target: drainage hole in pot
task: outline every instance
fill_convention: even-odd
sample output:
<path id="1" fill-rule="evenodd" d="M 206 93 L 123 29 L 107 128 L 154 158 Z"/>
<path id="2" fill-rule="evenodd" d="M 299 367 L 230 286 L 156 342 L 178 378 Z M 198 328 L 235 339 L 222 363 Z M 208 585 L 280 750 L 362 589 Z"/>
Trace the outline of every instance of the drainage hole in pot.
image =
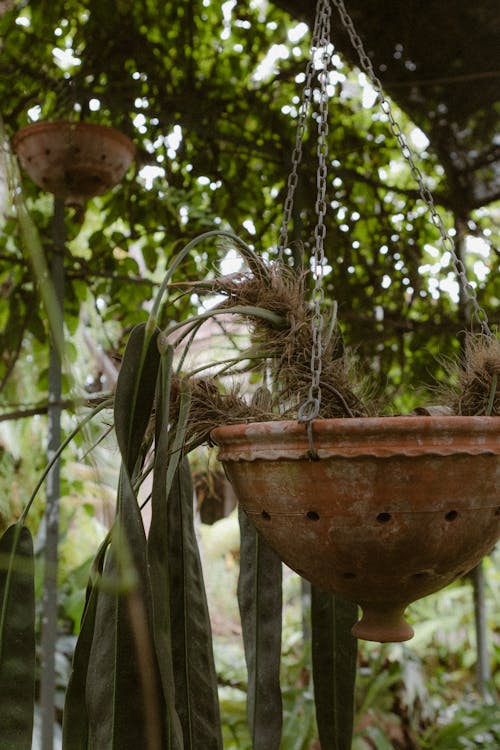
<path id="1" fill-rule="evenodd" d="M 415 573 L 413 573 L 411 577 L 414 579 L 421 579 L 426 577 L 429 576 L 429 572 L 427 571 L 419 571 Z"/>
<path id="2" fill-rule="evenodd" d="M 386 512 L 381 512 L 383 513 L 379 513 L 376 517 L 377 522 L 382 524 L 390 522 L 392 520 L 392 516 L 391 514 Z"/>
<path id="3" fill-rule="evenodd" d="M 311 521 L 318 521 L 320 518 L 320 514 L 315 511 L 309 511 L 308 513 L 307 511 L 306 517 Z"/>
<path id="4" fill-rule="evenodd" d="M 267 511 L 263 510 L 261 513 L 262 520 L 269 521 L 271 520 L 271 516 L 270 515 Z"/>
<path id="5" fill-rule="evenodd" d="M 51 151 L 49 148 L 46 148 L 45 151 L 45 155 L 50 155 Z"/>
<path id="6" fill-rule="evenodd" d="M 452 511 L 448 511 L 445 515 L 445 519 L 447 522 L 451 522 L 455 521 L 458 517 L 459 513 L 455 510 L 450 510 Z"/>
<path id="7" fill-rule="evenodd" d="M 351 572 L 344 572 L 341 576 L 345 579 L 354 579 L 357 577 L 355 573 Z"/>
<path id="8" fill-rule="evenodd" d="M 100 156 L 101 161 L 105 161 L 107 157 L 107 155 L 105 154 L 101 154 L 101 158 Z"/>

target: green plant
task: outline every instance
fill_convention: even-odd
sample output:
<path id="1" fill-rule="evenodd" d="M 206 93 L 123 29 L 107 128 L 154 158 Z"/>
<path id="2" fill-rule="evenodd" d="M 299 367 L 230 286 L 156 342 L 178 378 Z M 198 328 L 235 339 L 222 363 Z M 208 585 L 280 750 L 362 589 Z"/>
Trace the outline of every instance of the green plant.
<path id="1" fill-rule="evenodd" d="M 169 342 L 179 329 L 176 323 L 159 332 L 156 325 L 160 301 L 171 276 L 198 239 L 187 246 L 171 264 L 147 324 L 133 329 L 124 355 L 113 403 L 115 431 L 122 460 L 115 520 L 94 561 L 65 705 L 63 740 L 65 749 L 85 747 L 89 738 L 96 747 L 135 747 L 144 740 L 152 750 L 168 740 L 172 747 L 220 747 L 222 739 L 208 615 L 192 516 L 192 483 L 186 456 L 188 450 L 208 435 L 188 432 L 193 421 L 190 406 L 198 384 L 178 375 L 174 363 L 174 348 Z M 279 682 L 281 635 L 281 562 L 242 517 L 241 573 L 238 594 L 242 616 L 248 676 L 248 721 L 254 745 L 278 748 L 281 735 L 281 694 Z M 336 673 L 329 661 L 316 660 L 317 698 L 326 697 L 319 709 L 320 732 L 336 739 L 339 747 L 349 747 L 354 664 L 348 672 Z M 34 494 L 18 522 L 2 537 L 6 559 L 6 576 L 2 589 L 2 639 L 5 647 L 9 626 L 18 615 L 16 587 L 28 585 L 17 571 L 20 561 L 30 557 L 29 532 L 23 523 L 34 498 Z M 356 612 L 353 605 L 346 605 L 341 628 L 329 610 L 334 597 L 321 595 L 314 620 L 323 657 L 337 648 L 338 637 L 345 638 Z M 264 305 L 230 304 L 202 314 L 184 326 L 178 341 L 186 350 L 202 320 L 223 312 L 263 320 L 281 332 L 287 320 Z M 139 509 L 138 490 L 152 471 L 151 530 L 146 539 Z M 263 262 L 240 240 L 232 238 L 253 269 L 264 275 L 267 294 L 271 277 Z M 34 653 L 24 645 L 20 654 L 13 653 L 14 665 L 21 659 L 28 677 L 32 674 Z M 12 677 L 12 663 L 3 659 L 0 672 L 7 683 Z M 263 353 L 254 343 L 250 358 L 268 359 L 268 342 Z M 339 678 L 347 689 L 343 694 L 328 695 Z M 25 745 L 29 729 L 15 740 L 20 748 Z M 347 636 L 350 650 L 355 648 L 354 638 Z M 133 714 L 128 710 L 131 703 L 138 708 Z M 28 614 L 24 626 L 30 628 Z"/>
<path id="2" fill-rule="evenodd" d="M 204 234 L 189 243 L 171 262 L 146 323 L 133 328 L 124 354 L 113 403 L 114 425 L 121 461 L 115 519 L 94 560 L 64 708 L 63 742 L 65 750 L 83 750 L 89 742 L 100 748 L 132 748 L 144 743 L 151 750 L 167 745 L 173 749 L 222 747 L 217 678 L 213 658 L 208 611 L 193 521 L 193 489 L 187 454 L 209 438 L 211 429 L 222 421 L 275 418 L 295 411 L 307 394 L 308 332 L 311 319 L 302 272 L 266 262 L 238 238 L 219 231 Z M 289 685 L 282 696 L 280 684 L 282 564 L 241 513 L 240 573 L 238 591 L 248 676 L 246 687 L 248 731 L 254 747 L 278 748 L 281 742 L 283 705 L 290 722 L 283 737 L 302 749 L 314 738 L 309 683 Z M 357 616 L 356 606 L 312 588 L 312 670 L 316 720 L 321 744 L 340 750 L 351 747 L 357 645 L 349 631 Z M 173 274 L 195 245 L 220 235 L 242 254 L 250 270 L 239 276 L 195 284 L 196 293 L 223 293 L 222 302 L 180 324 L 176 321 L 158 329 L 163 294 L 173 287 Z M 34 669 L 33 641 L 12 642 L 12 628 L 20 617 L 18 601 L 29 589 L 31 558 L 30 535 L 24 523 L 36 490 L 20 518 L 2 537 L 5 574 L 2 583 L 1 639 L 13 658 L 0 662 L 0 677 L 7 686 L 21 662 L 26 685 L 32 681 Z M 249 321 L 252 336 L 244 349 L 219 365 L 215 378 L 200 377 L 200 370 L 182 375 L 187 353 L 203 321 L 223 315 Z M 332 395 L 325 403 L 326 413 L 350 416 L 366 408 L 350 382 L 334 308 L 325 344 L 324 388 Z M 223 393 L 216 384 L 227 375 L 255 371 L 256 363 L 271 375 L 272 390 L 257 388 L 251 404 L 232 390 Z M 376 696 L 387 693 L 401 679 L 397 668 L 381 669 L 368 688 L 360 710 L 364 721 Z M 139 494 L 147 476 L 152 476 L 150 533 L 146 536 L 141 516 Z M 368 722 L 363 735 L 382 748 L 388 743 L 384 731 Z M 4 719 L 20 749 L 26 746 L 29 724 L 21 735 L 12 717 Z M 31 630 L 31 609 L 23 611 L 22 628 Z M 30 690 L 23 692 L 24 720 L 30 709 Z M 488 380 L 483 395 L 492 403 Z M 302 707 L 297 716 L 289 709 L 291 704 Z M 300 715 L 300 732 L 293 728 Z M 67 446 L 79 428 L 64 441 Z M 94 411 L 110 406 L 106 401 Z"/>

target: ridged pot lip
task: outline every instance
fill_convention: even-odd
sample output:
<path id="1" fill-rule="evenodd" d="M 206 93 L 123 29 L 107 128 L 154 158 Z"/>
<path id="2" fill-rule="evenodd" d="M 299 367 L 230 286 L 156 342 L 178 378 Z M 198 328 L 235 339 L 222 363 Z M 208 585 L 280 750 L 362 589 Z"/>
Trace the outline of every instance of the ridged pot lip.
<path id="1" fill-rule="evenodd" d="M 314 420 L 312 430 L 315 448 L 320 458 L 338 456 L 350 457 L 358 455 L 387 456 L 400 454 L 408 456 L 420 455 L 489 454 L 500 455 L 500 417 L 470 416 L 420 416 L 398 416 L 322 419 Z M 211 439 L 218 446 L 221 460 L 244 460 L 290 458 L 306 458 L 309 454 L 309 444 L 306 425 L 294 420 L 285 420 L 221 426 L 211 431 Z"/>
<path id="2" fill-rule="evenodd" d="M 16 151 L 22 142 L 32 137 L 42 133 L 53 131 L 56 133 L 66 130 L 70 133 L 86 132 L 119 142 L 128 149 L 133 159 L 136 152 L 136 147 L 129 137 L 120 131 L 112 127 L 88 122 L 75 122 L 64 120 L 54 120 L 50 121 L 43 121 L 29 124 L 18 131 L 13 138 L 13 144 Z"/>

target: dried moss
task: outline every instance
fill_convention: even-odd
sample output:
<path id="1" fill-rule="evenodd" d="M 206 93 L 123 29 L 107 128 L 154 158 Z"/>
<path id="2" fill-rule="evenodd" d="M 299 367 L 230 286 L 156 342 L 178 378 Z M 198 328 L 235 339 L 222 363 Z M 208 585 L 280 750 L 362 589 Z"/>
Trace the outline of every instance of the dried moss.
<path id="1" fill-rule="evenodd" d="M 312 327 L 314 311 L 307 295 L 304 272 L 297 273 L 278 262 L 254 268 L 252 272 L 222 276 L 211 282 L 211 291 L 225 297 L 218 309 L 247 308 L 249 312 L 240 318 L 250 331 L 252 356 L 256 357 L 261 371 L 265 368 L 273 389 L 259 388 L 251 403 L 244 398 L 239 387 L 225 389 L 218 376 L 190 378 L 191 404 L 185 444 L 188 450 L 209 440 L 210 433 L 216 426 L 281 419 L 295 419 L 300 406 L 308 400 L 311 383 Z M 439 388 L 439 406 L 421 410 L 415 413 L 469 415 L 500 414 L 500 341 L 496 338 L 470 334 L 467 339 L 463 358 L 448 368 L 451 385 Z M 321 392 L 320 418 L 358 417 L 381 412 L 373 406 L 375 402 L 356 369 L 354 359 L 344 347 L 334 319 L 323 324 L 322 338 L 323 350 L 320 382 Z M 179 381 L 174 378 L 172 390 L 172 406 L 175 415 Z M 251 309 L 267 310 L 279 317 L 263 318 Z"/>
<path id="2" fill-rule="evenodd" d="M 500 340 L 496 337 L 491 337 L 480 334 L 469 334 L 466 338 L 464 353 L 461 359 L 448 367 L 451 386 L 441 390 L 443 403 L 449 405 L 454 414 L 463 416 L 484 415 L 500 416 Z"/>
<path id="3" fill-rule="evenodd" d="M 267 421 L 273 418 L 273 414 L 255 404 L 251 405 L 241 396 L 239 387 L 234 387 L 226 392 L 222 392 L 215 378 L 208 377 L 190 378 L 190 391 L 191 395 L 190 408 L 185 438 L 185 443 L 187 451 L 209 441 L 210 433 L 215 427 L 222 425 L 238 424 L 255 421 Z M 171 406 L 175 421 L 179 405 L 179 390 L 180 378 L 173 378 L 171 390 Z"/>
<path id="4" fill-rule="evenodd" d="M 261 275 L 243 274 L 219 278 L 216 291 L 226 297 L 223 307 L 246 306 L 268 310 L 280 316 L 284 323 L 279 329 L 267 321 L 252 315 L 245 316 L 245 323 L 250 324 L 253 348 L 260 350 L 269 363 L 272 375 L 274 396 L 273 409 L 280 417 L 295 417 L 298 407 L 307 400 L 311 381 L 312 325 L 314 311 L 307 297 L 304 272 L 296 273 L 287 266 L 275 262 L 266 267 L 266 272 Z M 345 352 L 336 326 L 324 326 L 323 341 L 322 371 L 320 381 L 322 396 L 320 416 L 324 418 L 361 416 L 370 413 L 364 401 L 364 389 L 353 365 L 353 358 Z"/>

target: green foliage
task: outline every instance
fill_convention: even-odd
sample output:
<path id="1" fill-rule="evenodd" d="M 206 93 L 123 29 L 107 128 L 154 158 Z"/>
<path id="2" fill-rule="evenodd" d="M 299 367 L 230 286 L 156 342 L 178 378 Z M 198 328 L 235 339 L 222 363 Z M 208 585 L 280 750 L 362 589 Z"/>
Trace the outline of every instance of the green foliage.
<path id="1" fill-rule="evenodd" d="M 197 748 L 245 748 L 280 746 L 281 700 L 285 715 L 282 750 L 310 750 L 318 739 L 308 649 L 286 642 L 281 697 L 279 687 L 278 565 L 271 586 L 261 566 L 265 555 L 254 537 L 243 539 L 241 589 L 252 604 L 242 607 L 249 675 L 227 664 L 218 674 L 228 681 L 218 692 L 224 720 L 221 734 L 208 616 L 192 518 L 192 489 L 185 458 L 180 459 L 184 416 L 172 435 L 169 407 L 172 361 L 168 348 L 159 355 L 146 304 L 177 252 L 180 238 L 218 227 L 238 230 L 266 254 L 275 246 L 297 118 L 299 83 L 308 51 L 306 38 L 292 44 L 288 34 L 294 22 L 270 3 L 241 3 L 128 1 L 28 0 L 0 16 L 2 113 L 8 138 L 31 119 L 84 119 L 120 128 L 138 145 L 138 160 L 121 187 L 89 204 L 83 225 L 67 211 L 65 326 L 72 341 L 66 367 L 67 391 L 71 382 L 70 360 L 75 362 L 80 384 L 97 374 L 80 353 L 79 336 L 86 325 L 109 354 L 121 350 L 131 329 L 115 397 L 115 427 L 122 461 L 115 524 L 94 559 L 64 712 L 64 750 L 140 747 Z M 325 277 L 327 296 L 337 299 L 346 343 L 354 345 L 400 408 L 409 411 L 418 399 L 418 388 L 443 372 L 439 357 L 459 351 L 455 333 L 466 324 L 465 308 L 444 292 L 454 280 L 447 257 L 439 258 L 436 231 L 429 223 L 407 165 L 402 162 L 383 113 L 369 113 L 362 103 L 363 81 L 336 57 L 329 140 L 330 160 Z M 428 747 L 437 750 L 497 746 L 498 730 L 487 709 L 472 698 L 459 704 L 457 694 L 470 675 L 470 664 L 458 663 L 459 680 L 439 698 L 450 643 L 423 643 L 425 658 L 438 654 L 434 676 L 425 672 L 425 659 L 392 658 L 383 649 L 360 674 L 354 748 Z M 46 399 L 47 348 L 51 289 L 44 281 L 53 250 L 50 200 L 25 179 L 22 193 L 14 177 L 11 203 L 2 208 L 0 243 L 0 386 L 3 407 Z M 355 651 L 347 626 L 355 614 L 351 606 L 334 618 L 335 601 L 331 597 L 313 606 L 314 674 L 319 730 L 324 746 L 349 747 Z M 431 151 L 423 150 L 423 168 L 449 225 L 469 219 L 468 231 L 484 242 L 465 262 L 493 324 L 498 321 L 500 290 L 492 239 L 492 213 L 481 209 L 474 217 L 453 216 L 457 196 Z M 308 132 L 291 230 L 293 242 L 304 241 L 307 255 L 314 239 L 317 144 Z M 24 747 L 31 732 L 32 605 L 23 612 L 25 673 L 3 706 L 23 712 Z M 193 247 L 178 269 L 178 278 L 190 281 L 209 275 L 224 254 L 214 245 Z M 152 533 L 147 541 L 137 500 L 154 434 L 156 446 L 152 496 Z M 81 562 L 67 579 L 61 602 L 67 623 L 73 621 L 83 595 Z M 426 692 L 410 697 L 405 687 L 414 674 L 425 675 L 436 710 L 423 711 Z M 186 294 L 176 300 L 174 326 L 198 310 L 198 296 Z M 32 599 L 32 585 L 9 564 L 0 575 L 22 589 L 20 600 Z M 290 52 L 272 72 L 260 67 L 278 43 Z M 0 662 L 0 687 L 4 694 L 12 680 L 12 663 Z M 3 601 L 9 624 L 16 622 L 20 609 L 9 595 Z M 440 633 L 457 618 L 438 615 L 431 626 Z M 158 317 L 163 327 L 172 321 L 171 299 Z M 2 484 L 8 484 L 15 469 L 1 461 Z M 22 529 L 23 556 L 31 560 L 26 529 Z M 411 134 L 414 125 L 398 111 L 403 130 Z M 17 714 L 11 712 L 0 725 L 10 731 Z M 345 672 L 332 663 L 342 649 Z M 0 544 L 10 549 L 12 531 L 7 531 Z M 2 616 L 0 637 L 12 635 Z M 2 522 L 16 512 L 1 506 Z M 63 486 L 83 491 L 71 477 Z M 248 692 L 250 732 L 244 718 Z M 188 388 L 181 394 L 187 410 Z"/>
<path id="2" fill-rule="evenodd" d="M 106 554 L 97 598 L 92 641 L 87 668 L 86 694 L 91 742 L 98 747 L 123 748 L 135 746 L 147 737 L 154 747 L 160 747 L 159 699 L 156 693 L 147 693 L 148 680 L 154 685 L 157 667 L 151 649 L 146 647 L 151 639 L 149 581 L 147 559 L 147 544 L 134 486 L 135 473 L 154 398 L 159 357 L 155 343 L 147 339 L 143 327 L 133 330 L 126 350 L 117 386 L 114 405 L 115 429 L 122 460 L 117 500 L 116 519 L 110 537 L 110 544 Z M 130 701 L 137 706 L 137 712 L 130 713 Z"/>
<path id="3" fill-rule="evenodd" d="M 360 651 L 361 659 L 357 680 L 357 709 L 353 750 L 367 750 L 377 741 L 380 747 L 400 747 L 403 742 L 417 750 L 436 748 L 441 750 L 465 747 L 494 750 L 499 740 L 498 716 L 495 707 L 500 669 L 496 644 L 499 625 L 499 612 L 495 605 L 498 595 L 499 576 L 495 561 L 485 560 L 489 590 L 488 627 L 491 636 L 490 659 L 493 679 L 488 696 L 483 701 L 473 687 L 476 655 L 471 587 L 469 581 L 463 580 L 440 592 L 414 603 L 411 608 L 416 624 L 415 638 L 407 644 L 387 645 L 362 644 Z"/>
<path id="4" fill-rule="evenodd" d="M 116 350 L 122 346 L 121 331 L 145 319 L 141 308 L 183 234 L 194 235 L 212 226 L 232 227 L 266 250 L 275 245 L 296 122 L 300 75 L 304 71 L 308 36 L 292 44 L 287 37 L 295 22 L 272 4 L 239 3 L 231 9 L 216 3 L 189 2 L 157 4 L 154 0 L 117 4 L 56 0 L 48 5 L 34 0 L 1 15 L 0 32 L 3 40 L 0 87 L 5 128 L 10 137 L 32 117 L 84 119 L 117 127 L 131 137 L 140 150 L 137 165 L 120 188 L 92 202 L 82 228 L 68 220 L 70 251 L 67 256 L 66 318 L 68 327 L 74 331 L 83 293 L 90 304 L 98 304 Z M 449 272 L 449 259 L 436 259 L 437 234 L 424 211 L 409 170 L 402 161 L 383 112 L 366 110 L 361 100 L 365 86 L 340 58 L 335 57 L 335 81 L 330 116 L 330 170 L 326 281 L 329 293 L 338 300 L 346 338 L 381 378 L 384 389 L 392 388 L 407 410 L 419 397 L 408 393 L 440 373 L 434 355 L 448 355 L 457 349 L 454 334 L 464 326 L 463 310 L 443 291 Z M 45 342 L 46 326 L 37 309 L 38 295 L 25 261 L 15 212 L 7 210 L 0 242 L 0 279 L 5 293 L 0 299 L 1 344 L 0 381 L 9 379 L 28 333 Z M 492 320 L 496 320 L 500 295 L 493 250 L 487 258 L 481 253 L 493 239 L 491 213 L 482 209 L 469 223 L 468 232 L 485 241 L 479 253 L 471 251 L 468 271 Z M 312 132 L 306 137 L 291 238 L 310 244 L 315 218 L 315 141 Z M 51 201 L 25 180 L 24 191 L 47 256 L 51 256 Z M 418 154 L 436 198 L 447 209 L 454 204 L 453 191 L 430 149 Z M 211 249 L 190 256 L 181 271 L 190 279 L 215 260 Z M 289 52 L 274 68 L 259 67 L 280 44 Z M 397 110 L 404 131 L 411 134 L 414 126 Z M 190 303 L 186 297 L 177 314 L 186 314 Z M 148 177 L 144 167 L 155 167 L 155 177 Z M 446 214 L 446 224 L 453 225 L 453 215 Z"/>
<path id="5" fill-rule="evenodd" d="M 221 748 L 216 678 L 211 647 L 210 626 L 193 526 L 192 489 L 190 473 L 185 459 L 179 464 L 178 436 L 171 434 L 169 412 L 172 357 L 170 350 L 160 359 L 156 340 L 158 336 L 143 325 L 132 331 L 124 356 L 115 395 L 115 428 L 122 459 L 115 523 L 107 541 L 98 553 L 90 586 L 66 703 L 64 735 L 65 747 L 84 748 L 89 740 L 98 747 L 132 748 L 144 740 L 151 749 L 161 747 L 166 740 L 171 748 Z M 136 495 L 147 450 L 154 435 L 149 429 L 154 402 L 158 456 L 153 470 L 153 499 L 152 533 L 146 541 Z M 182 436 L 182 420 L 178 420 L 177 429 Z M 138 708 L 130 712 L 131 703 Z"/>
<path id="6" fill-rule="evenodd" d="M 33 541 L 29 530 L 20 524 L 15 524 L 7 529 L 0 539 L 0 720 L 2 743 L 12 750 L 30 750 L 33 724 L 33 707 L 35 683 L 35 615 Z"/>
<path id="7" fill-rule="evenodd" d="M 474 687 L 475 652 L 471 586 L 466 579 L 416 603 L 411 606 L 416 634 L 407 644 L 375 644 L 360 641 L 356 677 L 356 707 L 353 750 L 373 750 L 374 744 L 394 750 L 421 750 L 439 745 L 443 733 L 442 747 L 451 750 L 461 746 L 455 737 L 481 750 L 494 750 L 498 742 L 497 716 L 494 702 L 482 701 Z M 286 576 L 284 588 L 284 619 L 281 679 L 284 715 L 282 750 L 311 750 L 317 738 L 309 643 L 304 625 L 299 580 L 296 576 Z M 220 684 L 221 709 L 225 747 L 237 750 L 250 748 L 245 719 L 246 675 L 242 651 L 237 636 L 215 633 L 214 646 Z M 219 546 L 212 541 L 203 544 L 211 609 L 219 615 L 223 611 L 227 613 L 227 626 L 232 627 L 231 612 L 226 601 L 227 589 L 233 587 L 237 571 L 227 561 L 227 522 L 223 521 L 204 531 L 203 537 L 220 537 Z M 493 700 L 498 693 L 500 666 L 498 646 L 499 612 L 495 604 L 499 594 L 498 561 L 486 561 L 491 665 L 495 684 L 491 685 Z M 484 722 L 483 730 L 475 728 L 478 717 Z M 227 563 L 219 566 L 218 559 Z"/>
<path id="8" fill-rule="evenodd" d="M 280 685 L 280 665 L 282 618 L 282 564 L 277 555 L 258 534 L 244 512 L 240 511 L 239 517 L 241 541 L 240 552 L 240 575 L 238 585 L 238 598 L 248 674 L 247 703 L 247 716 L 253 747 L 265 747 L 271 750 L 279 750 L 282 729 L 282 701 Z"/>
<path id="9" fill-rule="evenodd" d="M 358 619 L 358 606 L 312 587 L 311 600 L 312 655 L 315 701 L 319 738 L 323 747 L 330 747 L 334 750 L 350 750 L 352 742 L 352 733 L 354 705 L 351 697 L 354 692 L 357 656 L 357 641 L 351 634 L 351 629 Z"/>
<path id="10" fill-rule="evenodd" d="M 210 634 L 211 629 L 201 566 L 193 521 L 193 490 L 188 459 L 184 458 L 176 470 L 168 503 L 168 545 L 170 558 L 168 568 L 172 642 L 175 646 L 172 656 L 175 686 L 176 708 L 183 730 L 184 748 L 206 748 L 210 750 L 222 750 L 217 681 Z"/>

